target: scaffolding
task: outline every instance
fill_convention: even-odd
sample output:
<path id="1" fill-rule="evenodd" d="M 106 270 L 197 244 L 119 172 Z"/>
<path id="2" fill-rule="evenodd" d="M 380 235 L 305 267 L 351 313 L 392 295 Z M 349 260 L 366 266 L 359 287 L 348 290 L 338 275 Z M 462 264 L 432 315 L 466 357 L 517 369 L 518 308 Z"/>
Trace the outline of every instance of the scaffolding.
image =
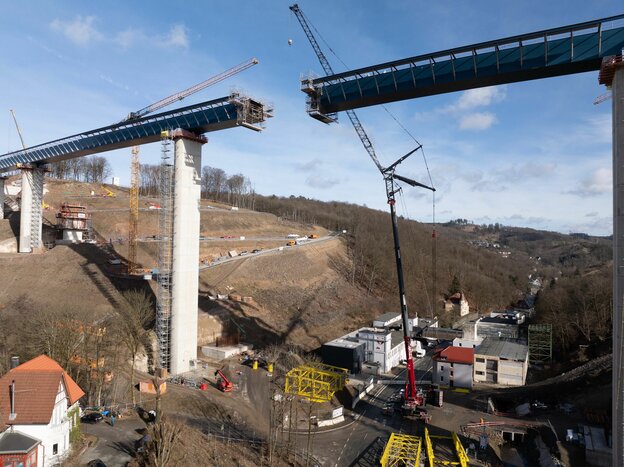
<path id="1" fill-rule="evenodd" d="M 382 467 L 397 466 L 419 466 L 420 462 L 422 442 L 422 438 L 415 436 L 407 435 L 403 434 L 391 433 L 390 437 L 386 445 L 380 461 Z"/>
<path id="2" fill-rule="evenodd" d="M 529 363 L 543 363 L 550 362 L 552 358 L 552 324 L 531 324 L 528 328 Z"/>
<path id="3" fill-rule="evenodd" d="M 170 330 L 172 295 L 171 297 L 171 288 L 173 237 L 173 198 L 174 194 L 173 175 L 173 160 L 171 152 L 171 141 L 168 131 L 163 131 L 161 136 L 160 195 L 159 238 L 158 271 L 157 277 L 158 287 L 158 295 L 156 329 L 158 348 L 158 368 L 168 371 L 170 360 Z"/>
<path id="4" fill-rule="evenodd" d="M 137 251 L 138 229 L 139 205 L 139 181 L 140 173 L 139 150 L 139 146 L 133 146 L 132 150 L 131 169 L 130 202 L 129 229 L 128 256 L 128 273 L 134 273 L 137 268 Z"/>
<path id="5" fill-rule="evenodd" d="M 429 431 L 425 427 L 425 444 L 427 456 L 427 459 L 429 467 L 433 467 L 436 465 L 458 465 L 461 467 L 468 467 L 469 459 L 459 438 L 454 431 L 451 436 L 429 435 Z M 454 449 L 457 460 L 450 460 L 436 459 L 432 439 L 452 440 Z"/>
<path id="6" fill-rule="evenodd" d="M 34 249 L 42 247 L 42 213 L 43 193 L 44 177 L 45 171 L 42 169 L 34 168 L 27 171 L 27 176 L 32 188 L 32 200 L 31 229 L 30 246 Z"/>
<path id="7" fill-rule="evenodd" d="M 286 375 L 285 388 L 285 393 L 296 395 L 307 398 L 311 402 L 326 402 L 331 400 L 336 392 L 344 388 L 348 380 L 348 370 L 338 367 L 317 363 L 311 363 L 291 369 Z"/>

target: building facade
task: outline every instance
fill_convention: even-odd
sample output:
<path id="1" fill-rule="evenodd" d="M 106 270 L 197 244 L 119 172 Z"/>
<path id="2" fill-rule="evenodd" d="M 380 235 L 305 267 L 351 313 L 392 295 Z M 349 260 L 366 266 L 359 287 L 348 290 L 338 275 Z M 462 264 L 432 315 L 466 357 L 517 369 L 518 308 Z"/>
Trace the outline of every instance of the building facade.
<path id="1" fill-rule="evenodd" d="M 520 386 L 525 385 L 528 368 L 528 346 L 515 342 L 488 337 L 484 339 L 482 343 L 474 350 L 474 381 L 495 384 L 505 386 Z"/>
<path id="2" fill-rule="evenodd" d="M 474 348 L 457 347 L 449 346 L 437 353 L 433 357 L 433 383 L 442 386 L 465 388 L 472 389 L 473 377 L 473 368 Z"/>
<path id="3" fill-rule="evenodd" d="M 445 302 L 445 312 L 451 312 L 455 315 L 464 316 L 469 314 L 469 305 L 467 300 L 462 292 L 457 292 L 449 297 Z"/>
<path id="4" fill-rule="evenodd" d="M 43 451 L 43 465 L 53 465 L 60 462 L 70 449 L 70 434 L 79 430 L 79 421 L 80 411 L 77 401 L 85 394 L 66 372 L 53 360 L 46 356 L 42 355 L 12 369 L 0 378 L 0 430 L 17 431 L 41 441 Z"/>

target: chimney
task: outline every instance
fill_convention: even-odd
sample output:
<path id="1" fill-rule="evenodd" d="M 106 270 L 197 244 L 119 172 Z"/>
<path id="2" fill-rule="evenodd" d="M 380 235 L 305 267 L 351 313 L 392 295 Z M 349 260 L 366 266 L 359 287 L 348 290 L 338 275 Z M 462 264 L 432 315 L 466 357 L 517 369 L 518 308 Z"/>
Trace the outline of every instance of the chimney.
<path id="1" fill-rule="evenodd" d="M 18 356 L 12 356 L 11 359 L 10 369 L 12 369 L 20 365 L 20 357 Z"/>
<path id="2" fill-rule="evenodd" d="M 9 388 L 10 392 L 10 408 L 9 421 L 11 421 L 15 420 L 17 414 L 15 412 L 15 381 L 13 380 Z"/>

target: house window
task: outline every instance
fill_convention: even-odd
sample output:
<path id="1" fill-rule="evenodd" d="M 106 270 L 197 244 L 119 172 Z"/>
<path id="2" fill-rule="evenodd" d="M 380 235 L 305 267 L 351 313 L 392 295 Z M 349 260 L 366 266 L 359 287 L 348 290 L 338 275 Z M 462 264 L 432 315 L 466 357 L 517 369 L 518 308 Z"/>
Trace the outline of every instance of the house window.
<path id="1" fill-rule="evenodd" d="M 476 371 L 476 374 L 481 376 L 485 374 L 484 373 L 483 371 Z"/>
<path id="2" fill-rule="evenodd" d="M 444 371 L 444 366 L 440 366 L 440 371 Z"/>
<path id="3" fill-rule="evenodd" d="M 440 376 L 440 382 L 443 382 L 444 381 L 444 377 L 442 376 Z"/>
<path id="4" fill-rule="evenodd" d="M 53 455 L 57 455 L 58 453 L 58 444 L 57 443 L 53 444 L 52 452 L 53 450 Z"/>
<path id="5" fill-rule="evenodd" d="M 453 371 L 451 371 L 450 374 L 451 377 L 453 377 Z"/>
<path id="6" fill-rule="evenodd" d="M 476 362 L 479 363 L 484 363 L 485 361 L 485 359 L 483 358 L 476 358 Z"/>

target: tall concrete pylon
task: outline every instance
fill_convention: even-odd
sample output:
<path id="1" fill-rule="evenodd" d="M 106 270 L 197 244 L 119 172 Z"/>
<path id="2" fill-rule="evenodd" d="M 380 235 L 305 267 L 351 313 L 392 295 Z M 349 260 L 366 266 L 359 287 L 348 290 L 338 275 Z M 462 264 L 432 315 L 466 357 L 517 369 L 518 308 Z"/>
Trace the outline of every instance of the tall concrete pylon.
<path id="1" fill-rule="evenodd" d="M 615 67 L 612 85 L 613 152 L 613 321 L 612 408 L 612 449 L 613 459 L 612 466 L 624 465 L 624 316 L 624 62 Z"/>
<path id="2" fill-rule="evenodd" d="M 0 176 L 0 220 L 5 218 L 4 217 L 4 212 L 5 192 L 5 183 L 6 177 L 4 177 Z"/>
<path id="3" fill-rule="evenodd" d="M 173 221 L 171 277 L 170 370 L 171 374 L 179 374 L 190 370 L 197 357 L 198 307 L 198 293 L 199 279 L 198 275 L 199 253 L 201 177 L 201 157 L 202 145 L 207 142 L 207 138 L 182 130 L 176 130 L 171 134 L 175 144 L 173 184 Z"/>
<path id="4" fill-rule="evenodd" d="M 34 166 L 33 168 L 22 168 L 21 187 L 20 219 L 19 248 L 19 253 L 29 253 L 42 246 L 42 206 L 44 177 L 45 169 Z"/>

